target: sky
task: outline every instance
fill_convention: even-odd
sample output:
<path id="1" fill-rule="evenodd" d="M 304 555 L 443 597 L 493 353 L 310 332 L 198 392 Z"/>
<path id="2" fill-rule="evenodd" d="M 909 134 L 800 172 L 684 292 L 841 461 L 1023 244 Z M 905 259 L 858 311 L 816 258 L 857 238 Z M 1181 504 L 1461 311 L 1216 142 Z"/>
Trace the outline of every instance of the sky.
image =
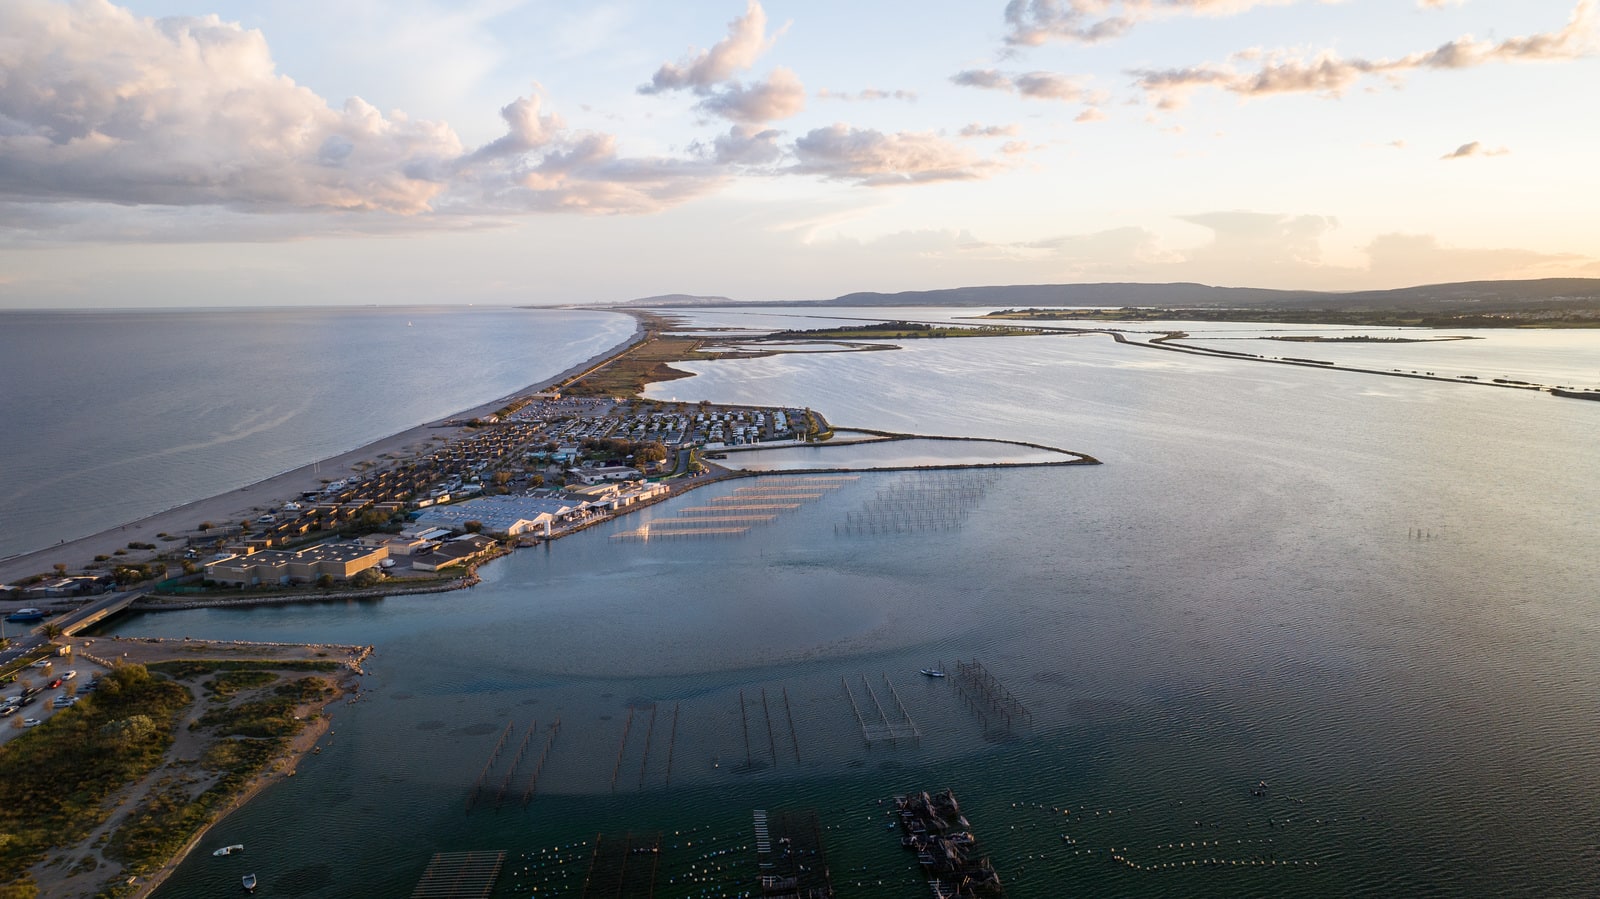
<path id="1" fill-rule="evenodd" d="M 0 308 L 598 303 L 677 292 L 771 301 L 974 285 L 1137 281 L 1348 291 L 1489 278 L 1599 277 L 1600 0 L 716 0 L 559 2 L 555 0 L 132 0 L 3 0 L 0 4 Z"/>

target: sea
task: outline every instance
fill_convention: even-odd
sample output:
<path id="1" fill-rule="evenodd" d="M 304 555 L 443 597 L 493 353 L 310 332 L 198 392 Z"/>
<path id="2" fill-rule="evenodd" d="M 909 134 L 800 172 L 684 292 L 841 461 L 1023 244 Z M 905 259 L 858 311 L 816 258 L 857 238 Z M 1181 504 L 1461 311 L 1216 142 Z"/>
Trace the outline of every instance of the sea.
<path id="1" fill-rule="evenodd" d="M 501 397 L 601 353 L 634 332 L 633 319 L 610 313 L 485 307 L 305 308 L 272 309 L 0 311 L 0 416 L 7 436 L 0 443 L 0 560 L 87 535 L 185 503 L 220 494 Z"/>
<path id="2" fill-rule="evenodd" d="M 695 377 L 652 385 L 652 399 L 813 407 L 837 427 L 1020 441 L 1090 454 L 1101 466 L 790 474 L 716 485 L 484 567 L 476 588 L 444 594 L 298 606 L 140 614 L 110 625 L 117 635 L 330 642 L 375 645 L 359 702 L 336 705 L 321 750 L 211 831 L 156 897 L 226 896 L 254 872 L 265 896 L 410 896 L 436 853 L 504 852 L 494 897 L 580 896 L 620 881 L 607 895 L 760 896 L 757 813 L 819 843 L 837 896 L 922 897 L 931 893 L 891 814 L 894 795 L 951 789 L 1011 897 L 1584 896 L 1600 882 L 1600 602 L 1600 404 L 1523 391 L 1162 352 L 1089 335 L 907 341 L 894 351 L 813 353 L 687 363 Z M 1600 332 L 1479 332 L 1479 342 L 1289 346 L 1291 354 L 1386 353 L 1390 368 L 1457 365 L 1451 372 L 1579 385 L 1600 354 Z M 741 533 L 693 539 L 621 539 L 644 523 L 748 498 L 752 488 L 787 499 L 777 518 Z M 151 362 L 176 408 L 189 392 L 298 408 L 242 366 L 206 369 L 226 384 L 191 384 L 183 369 Z M 683 313 L 688 328 L 821 326 L 814 310 L 777 311 Z M 601 344 L 633 330 L 599 313 L 438 311 L 439 319 L 552 314 Z M 348 421 L 317 446 L 278 447 L 252 471 L 283 469 L 367 439 Z M 356 418 L 375 388 L 354 372 L 319 393 Z M 542 372 L 509 340 L 485 344 L 478 365 Z M 465 378 L 441 349 L 406 359 L 442 382 Z M 391 398 L 403 426 L 449 413 Z M 358 352 L 350 371 L 395 372 L 403 365 Z M 178 480 L 158 449 L 137 471 Z M 185 329 L 167 327 L 159 354 L 183 353 Z M 1252 324 L 1221 337 L 1263 341 L 1278 329 Z M 413 313 L 342 313 L 422 324 Z M 831 313 L 909 319 L 906 309 Z M 236 842 L 245 852 L 217 859 L 208 850 Z M 201 318 L 214 340 L 228 317 Z"/>

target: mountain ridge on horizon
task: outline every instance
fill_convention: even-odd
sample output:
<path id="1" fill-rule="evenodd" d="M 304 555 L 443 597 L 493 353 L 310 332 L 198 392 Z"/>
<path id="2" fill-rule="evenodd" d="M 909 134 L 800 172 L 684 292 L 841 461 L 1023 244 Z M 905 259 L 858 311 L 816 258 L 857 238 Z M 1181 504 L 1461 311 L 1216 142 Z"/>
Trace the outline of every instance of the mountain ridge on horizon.
<path id="1" fill-rule="evenodd" d="M 1535 303 L 1600 304 L 1600 278 L 1548 278 L 1451 282 L 1380 290 L 1324 291 L 1212 286 L 1193 282 L 1144 283 L 1138 282 L 980 286 L 893 292 L 857 291 L 826 300 L 745 301 L 685 294 L 669 294 L 609 304 L 622 307 L 772 306 L 1177 306 L 1200 308 L 1390 309 L 1443 308 L 1495 309 L 1502 305 L 1519 308 Z"/>

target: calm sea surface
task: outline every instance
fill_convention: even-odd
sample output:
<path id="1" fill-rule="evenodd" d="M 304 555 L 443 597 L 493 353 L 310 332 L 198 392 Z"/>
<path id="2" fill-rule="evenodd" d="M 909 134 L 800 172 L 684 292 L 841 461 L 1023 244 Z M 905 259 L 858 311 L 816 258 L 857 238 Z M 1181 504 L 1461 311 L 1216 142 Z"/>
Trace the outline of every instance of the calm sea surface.
<path id="1" fill-rule="evenodd" d="M 894 352 L 813 354 L 696 364 L 697 378 L 657 385 L 658 397 L 811 405 L 839 426 L 1029 441 L 1091 453 L 1106 464 L 974 474 L 863 473 L 854 479 L 764 481 L 795 507 L 738 537 L 641 541 L 612 539 L 650 519 L 732 502 L 739 487 L 725 483 L 489 566 L 472 591 L 359 603 L 146 615 L 118 623 L 119 634 L 375 643 L 363 700 L 337 707 L 324 751 L 212 831 L 159 897 L 227 896 L 246 870 L 261 876 L 263 896 L 407 896 L 435 851 L 507 850 L 498 896 L 580 895 L 595 834 L 664 833 L 656 896 L 744 896 L 755 888 L 751 810 L 815 810 L 840 896 L 927 896 L 878 799 L 911 789 L 953 787 L 1012 896 L 1591 896 L 1600 878 L 1600 602 L 1600 404 L 1458 385 L 1307 370 L 1151 351 L 1090 337 L 925 341 Z M 1013 721 L 917 669 L 976 658 L 1030 714 Z M 861 722 L 914 722 L 920 739 L 864 745 Z M 507 753 L 487 774 L 489 802 L 466 803 L 506 724 L 515 727 Z M 555 719 L 562 723 L 528 805 L 520 800 Z M 535 721 L 538 732 L 519 768 L 509 756 Z M 214 859 L 208 849 L 239 841 L 244 858 Z M 853 526 L 864 520 L 921 522 L 876 530 Z"/>
<path id="2" fill-rule="evenodd" d="M 55 544 L 197 499 L 219 494 L 492 400 L 563 370 L 624 340 L 634 329 L 633 319 L 610 313 L 494 308 L 309 308 L 199 311 L 0 312 L 1 418 L 7 437 L 0 445 L 0 558 Z"/>

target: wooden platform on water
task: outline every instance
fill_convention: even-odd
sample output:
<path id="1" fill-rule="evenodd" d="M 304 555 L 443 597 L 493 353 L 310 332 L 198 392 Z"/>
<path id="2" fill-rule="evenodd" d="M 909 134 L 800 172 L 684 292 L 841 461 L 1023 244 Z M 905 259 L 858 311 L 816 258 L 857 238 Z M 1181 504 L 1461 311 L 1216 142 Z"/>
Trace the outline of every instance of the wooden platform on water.
<path id="1" fill-rule="evenodd" d="M 507 853 L 503 851 L 438 852 L 432 858 L 421 879 L 411 895 L 412 899 L 471 899 L 477 897 L 489 899 Z"/>

